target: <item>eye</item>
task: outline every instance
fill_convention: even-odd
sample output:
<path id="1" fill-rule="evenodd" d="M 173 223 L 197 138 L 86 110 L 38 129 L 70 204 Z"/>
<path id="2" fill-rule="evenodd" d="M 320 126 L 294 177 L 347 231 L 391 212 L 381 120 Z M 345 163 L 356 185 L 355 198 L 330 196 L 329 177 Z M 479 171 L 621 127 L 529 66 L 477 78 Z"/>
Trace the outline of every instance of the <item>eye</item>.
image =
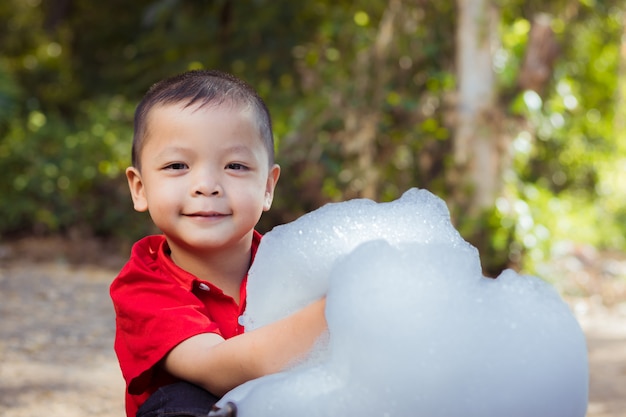
<path id="1" fill-rule="evenodd" d="M 244 170 L 248 169 L 245 165 L 238 163 L 230 163 L 226 165 L 226 169 L 235 170 Z"/>
<path id="2" fill-rule="evenodd" d="M 178 162 L 174 163 L 172 163 L 165 166 L 164 169 L 169 170 L 181 170 L 186 169 L 188 168 L 187 164 Z"/>

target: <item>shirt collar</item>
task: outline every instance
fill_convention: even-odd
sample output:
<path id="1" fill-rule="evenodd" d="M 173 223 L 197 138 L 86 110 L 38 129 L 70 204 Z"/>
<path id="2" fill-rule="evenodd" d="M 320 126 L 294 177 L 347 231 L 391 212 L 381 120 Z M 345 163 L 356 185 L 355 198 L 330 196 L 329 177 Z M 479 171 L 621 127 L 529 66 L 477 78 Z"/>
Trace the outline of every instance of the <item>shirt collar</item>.
<path id="1" fill-rule="evenodd" d="M 207 285 L 211 291 L 223 292 L 221 290 L 210 282 L 201 279 L 183 269 L 174 263 L 169 255 L 169 248 L 165 237 L 160 243 L 157 252 L 157 262 L 161 270 L 168 274 L 182 286 L 190 291 L 192 290 L 201 283 Z M 254 229 L 251 250 L 251 265 L 255 257 L 262 237 L 262 235 Z M 245 288 L 247 281 L 247 273 L 242 282 L 242 289 Z"/>

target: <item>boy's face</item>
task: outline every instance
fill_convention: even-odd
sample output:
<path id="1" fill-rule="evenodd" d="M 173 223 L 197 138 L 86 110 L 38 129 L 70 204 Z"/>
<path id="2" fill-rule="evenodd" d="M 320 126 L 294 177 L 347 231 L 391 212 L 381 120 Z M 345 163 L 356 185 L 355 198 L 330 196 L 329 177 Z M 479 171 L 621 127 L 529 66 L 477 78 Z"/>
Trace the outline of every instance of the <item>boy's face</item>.
<path id="1" fill-rule="evenodd" d="M 238 245 L 249 245 L 253 229 L 263 212 L 270 208 L 275 187 L 280 171 L 277 165 L 269 167 L 268 156 L 252 113 L 229 105 L 206 107 L 193 106 L 185 108 L 181 105 L 164 105 L 152 109 L 148 117 L 145 143 L 140 155 L 141 172 L 132 166 L 126 170 L 135 210 L 149 211 L 154 223 L 166 236 L 173 255 L 178 251 L 201 253 L 208 250 L 225 249 Z"/>

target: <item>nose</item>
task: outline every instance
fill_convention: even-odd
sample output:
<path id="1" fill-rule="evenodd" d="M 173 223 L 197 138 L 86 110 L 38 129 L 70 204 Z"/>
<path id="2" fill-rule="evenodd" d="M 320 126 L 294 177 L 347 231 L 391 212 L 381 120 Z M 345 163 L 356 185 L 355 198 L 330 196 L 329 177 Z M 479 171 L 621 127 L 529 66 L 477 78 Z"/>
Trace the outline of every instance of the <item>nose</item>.
<path id="1" fill-rule="evenodd" d="M 197 196 L 221 196 L 223 193 L 223 189 L 220 183 L 218 176 L 205 172 L 198 172 L 198 175 L 195 176 L 192 188 L 192 195 Z"/>
<path id="2" fill-rule="evenodd" d="M 195 190 L 194 195 L 199 196 L 210 196 L 208 195 L 214 196 L 218 196 L 222 194 L 218 189 L 211 190 L 213 191 L 198 188 L 198 189 Z"/>

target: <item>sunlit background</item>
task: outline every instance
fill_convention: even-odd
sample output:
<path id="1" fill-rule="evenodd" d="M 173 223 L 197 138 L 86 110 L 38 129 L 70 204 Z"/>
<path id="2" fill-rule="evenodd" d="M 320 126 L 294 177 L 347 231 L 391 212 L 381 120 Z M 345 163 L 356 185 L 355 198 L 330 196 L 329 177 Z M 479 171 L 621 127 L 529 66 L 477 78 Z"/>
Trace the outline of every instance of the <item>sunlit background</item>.
<path id="1" fill-rule="evenodd" d="M 622 1 L 562 0 L 549 2 L 509 0 L 486 6 L 477 30 L 461 25 L 464 14 L 474 13 L 470 2 L 346 1 L 190 1 L 174 0 L 94 3 L 86 0 L 7 0 L 0 5 L 0 155 L 2 208 L 0 235 L 4 239 L 26 235 L 68 234 L 131 241 L 150 231 L 150 222 L 132 212 L 122 174 L 129 163 L 133 108 L 150 84 L 165 76 L 193 68 L 217 68 L 235 73 L 256 86 L 273 112 L 278 158 L 284 170 L 275 207 L 259 226 L 263 231 L 329 202 L 364 196 L 381 202 L 395 199 L 410 187 L 427 188 L 448 201 L 455 222 L 466 238 L 481 249 L 485 270 L 494 274 L 509 266 L 533 272 L 563 252 L 590 246 L 599 251 L 624 249 L 626 230 L 626 160 L 624 82 L 625 65 L 624 8 Z M 473 115 L 475 127 L 463 161 L 458 156 L 467 105 L 479 109 Z M 488 50 L 490 66 L 480 66 L 481 54 L 464 64 L 461 52 L 473 36 L 476 49 Z M 484 141 L 495 167 L 479 166 Z M 463 98 L 463 83 L 480 92 Z"/>
<path id="2" fill-rule="evenodd" d="M 273 209 L 263 217 L 258 229 L 266 231 L 330 202 L 364 197 L 379 201 L 394 200 L 410 187 L 426 188 L 447 201 L 455 226 L 480 252 L 485 275 L 496 276 L 506 267 L 537 275 L 555 285 L 565 297 L 585 299 L 604 306 L 619 306 L 626 298 L 626 6 L 622 0 L 444 0 L 440 1 L 300 0 L 149 0 L 96 2 L 89 0 L 2 0 L 0 8 L 0 261 L 20 259 L 27 247 L 38 254 L 54 252 L 83 261 L 102 258 L 105 252 L 125 258 L 133 241 L 154 230 L 147 215 L 133 212 L 123 170 L 130 164 L 133 109 L 147 88 L 158 79 L 190 69 L 215 68 L 235 73 L 255 86 L 268 104 L 274 119 L 277 158 L 283 169 Z M 74 243 L 68 254 L 58 242 Z"/>

